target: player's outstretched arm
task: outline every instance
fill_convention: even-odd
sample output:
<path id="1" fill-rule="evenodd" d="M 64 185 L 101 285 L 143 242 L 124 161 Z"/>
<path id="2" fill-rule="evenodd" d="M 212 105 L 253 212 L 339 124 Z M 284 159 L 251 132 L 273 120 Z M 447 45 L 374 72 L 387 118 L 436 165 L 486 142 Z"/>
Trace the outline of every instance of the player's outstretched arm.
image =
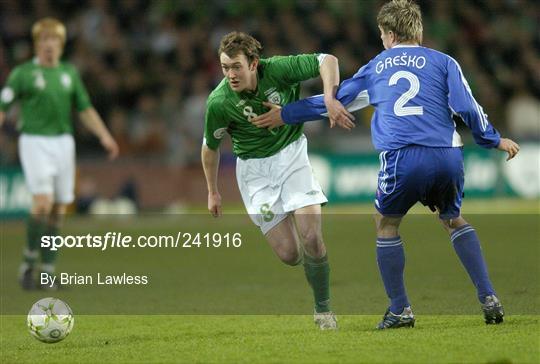
<path id="1" fill-rule="evenodd" d="M 263 101 L 263 105 L 270 108 L 271 110 L 254 118 L 250 121 L 256 126 L 262 128 L 274 128 L 286 124 L 299 124 L 304 122 L 321 120 L 323 117 L 328 116 L 328 112 L 323 95 L 315 95 L 284 106 L 283 108 Z M 355 77 L 344 81 L 339 88 L 336 97 L 336 102 L 340 103 L 341 107 L 346 106 L 348 112 L 359 110 L 369 105 L 369 97 L 362 77 Z M 337 125 L 346 129 L 350 129 L 351 125 L 338 123 Z M 352 125 L 352 120 L 348 120 Z"/>
<path id="2" fill-rule="evenodd" d="M 325 106 L 328 112 L 328 116 L 330 123 L 330 127 L 333 128 L 336 124 L 345 129 L 349 130 L 355 127 L 354 120 L 354 116 L 346 110 L 346 109 L 336 98 L 336 93 L 338 89 L 340 78 L 338 59 L 334 55 L 327 54 L 320 66 L 320 75 L 323 82 L 324 96 L 324 100 Z"/>
<path id="3" fill-rule="evenodd" d="M 343 105 L 340 101 L 334 98 L 327 98 L 325 95 L 325 105 L 328 112 L 328 117 L 330 121 L 330 127 L 332 128 L 336 125 L 346 130 L 350 130 L 356 126 L 354 122 L 355 118 Z"/>
<path id="4" fill-rule="evenodd" d="M 512 140 L 507 138 L 500 138 L 500 141 L 498 146 L 496 148 L 500 150 L 508 153 L 508 157 L 507 157 L 506 161 L 508 161 L 516 156 L 520 149 L 519 144 L 518 144 Z"/>
<path id="5" fill-rule="evenodd" d="M 5 118 L 5 113 L 4 111 L 0 111 L 0 128 L 1 128 L 4 122 Z"/>
<path id="6" fill-rule="evenodd" d="M 108 152 L 109 158 L 111 160 L 115 159 L 119 155 L 119 150 L 118 146 L 116 142 L 109 132 L 100 116 L 94 108 L 90 107 L 78 113 L 82 122 L 100 141 L 105 150 Z"/>
<path id="7" fill-rule="evenodd" d="M 318 95 L 303 99 L 298 101 L 284 106 L 281 112 L 281 117 L 286 124 L 295 124 L 309 121 L 320 120 L 322 116 L 327 116 L 328 111 L 325 104 L 323 95 Z M 336 100 L 347 108 L 348 112 L 356 111 L 369 105 L 369 97 L 366 90 L 367 85 L 364 73 L 362 68 L 355 76 L 342 82 L 336 94 Z"/>
<path id="8" fill-rule="evenodd" d="M 213 150 L 203 144 L 201 151 L 201 159 L 208 190 L 208 209 L 212 215 L 212 216 L 217 217 L 221 216 L 221 196 L 219 192 L 217 183 L 220 158 L 219 150 Z"/>

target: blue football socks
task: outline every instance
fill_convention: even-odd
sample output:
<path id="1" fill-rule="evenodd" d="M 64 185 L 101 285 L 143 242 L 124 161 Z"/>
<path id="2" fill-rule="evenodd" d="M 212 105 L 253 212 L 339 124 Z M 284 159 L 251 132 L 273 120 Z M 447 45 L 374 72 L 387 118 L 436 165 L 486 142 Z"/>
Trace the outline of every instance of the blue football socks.
<path id="1" fill-rule="evenodd" d="M 380 272 L 385 288 L 387 294 L 391 301 L 390 311 L 395 314 L 401 314 L 404 308 L 409 306 L 407 295 L 405 289 L 403 273 L 405 265 L 405 257 L 402 239 L 399 236 L 391 238 L 377 238 L 377 260 Z"/>
<path id="2" fill-rule="evenodd" d="M 486 263 L 483 258 L 479 240 L 473 227 L 467 224 L 460 227 L 453 231 L 451 238 L 454 248 L 477 290 L 478 297 L 481 303 L 484 303 L 485 297 L 489 295 L 494 295 L 495 293 L 488 275 Z"/>

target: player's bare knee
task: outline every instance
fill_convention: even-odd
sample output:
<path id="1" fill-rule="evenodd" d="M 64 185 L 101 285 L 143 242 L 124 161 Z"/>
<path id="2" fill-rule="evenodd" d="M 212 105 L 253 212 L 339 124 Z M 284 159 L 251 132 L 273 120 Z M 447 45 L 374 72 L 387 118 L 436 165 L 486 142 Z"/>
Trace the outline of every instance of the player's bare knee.
<path id="1" fill-rule="evenodd" d="M 377 229 L 377 237 L 382 238 L 391 238 L 395 237 L 399 235 L 399 230 L 395 228 L 389 228 L 388 227 L 381 229 Z"/>
<path id="2" fill-rule="evenodd" d="M 326 248 L 323 242 L 319 243 L 321 244 L 311 245 L 312 246 L 305 245 L 305 250 L 306 254 L 313 258 L 321 258 L 325 256 L 326 254 Z"/>
<path id="3" fill-rule="evenodd" d="M 377 232 L 377 236 L 383 238 L 391 238 L 399 235 L 399 225 L 401 221 L 401 218 L 396 218 L 384 216 L 378 213 L 374 216 L 376 225 Z"/>
<path id="4" fill-rule="evenodd" d="M 55 203 L 52 208 L 52 210 L 51 214 L 53 214 L 56 216 L 60 216 L 60 217 L 66 214 L 67 209 L 67 205 L 63 204 Z"/>
<path id="5" fill-rule="evenodd" d="M 377 228 L 379 227 L 380 223 L 381 220 L 383 216 L 381 214 L 377 213 L 376 212 L 373 216 L 373 218 L 375 222 Z"/>
<path id="6" fill-rule="evenodd" d="M 50 204 L 46 203 L 37 203 L 39 204 L 34 204 L 32 207 L 32 214 L 35 215 L 41 215 L 46 216 L 50 214 L 52 210 L 52 206 Z"/>
<path id="7" fill-rule="evenodd" d="M 305 247 L 314 247 L 319 246 L 323 244 L 321 232 L 314 229 L 308 229 L 310 230 L 305 229 L 307 230 L 300 231 L 300 237 Z"/>
<path id="8" fill-rule="evenodd" d="M 443 220 L 441 219 L 440 221 L 442 225 L 446 232 L 450 234 L 453 230 L 451 227 L 451 220 Z"/>
<path id="9" fill-rule="evenodd" d="M 51 211 L 49 215 L 49 224 L 59 227 L 62 223 L 67 210 L 67 206 L 68 205 L 55 203 L 52 207 Z"/>
<path id="10" fill-rule="evenodd" d="M 295 248 L 297 249 L 287 248 L 289 249 L 281 249 L 276 252 L 280 260 L 284 263 L 288 265 L 293 266 L 298 265 L 301 261 L 302 260 L 302 256 L 300 253 L 299 249 Z"/>
<path id="11" fill-rule="evenodd" d="M 305 250 L 308 255 L 315 258 L 319 258 L 323 257 L 326 253 L 326 249 L 323 240 L 322 235 L 322 231 L 313 229 L 308 231 L 300 232 L 301 239 Z"/>
<path id="12" fill-rule="evenodd" d="M 326 253 L 326 251 L 321 232 L 319 231 L 311 230 L 309 231 L 305 231 L 300 233 L 301 239 L 305 250 L 308 255 L 315 258 L 319 258 L 323 257 Z"/>
<path id="13" fill-rule="evenodd" d="M 51 212 L 53 208 L 53 203 L 52 199 L 48 196 L 43 196 L 39 195 L 41 196 L 34 196 L 32 201 L 31 214 L 34 216 L 39 216 L 41 217 L 48 216 Z"/>
<path id="14" fill-rule="evenodd" d="M 463 217 L 459 216 L 458 217 L 451 219 L 442 219 L 441 222 L 445 230 L 450 234 L 456 229 L 464 225 L 468 224 L 466 220 Z"/>

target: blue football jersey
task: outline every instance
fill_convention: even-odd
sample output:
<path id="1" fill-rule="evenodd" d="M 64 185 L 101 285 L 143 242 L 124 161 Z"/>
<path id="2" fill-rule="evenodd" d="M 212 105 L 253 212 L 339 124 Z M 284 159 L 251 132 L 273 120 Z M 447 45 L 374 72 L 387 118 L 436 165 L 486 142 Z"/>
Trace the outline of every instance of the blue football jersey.
<path id="1" fill-rule="evenodd" d="M 417 145 L 431 147 L 460 147 L 462 143 L 452 116 L 458 114 L 472 131 L 476 143 L 489 149 L 499 145 L 500 135 L 489 122 L 482 108 L 476 101 L 458 63 L 448 55 L 425 47 L 406 45 L 398 45 L 381 53 L 364 66 L 350 79 L 343 81 L 335 97 L 351 112 L 371 104 L 376 110 L 371 121 L 371 129 L 373 144 L 377 150 L 394 150 L 410 145 Z M 318 95 L 284 106 L 281 115 L 286 124 L 292 124 L 319 119 L 327 113 L 322 95 Z"/>

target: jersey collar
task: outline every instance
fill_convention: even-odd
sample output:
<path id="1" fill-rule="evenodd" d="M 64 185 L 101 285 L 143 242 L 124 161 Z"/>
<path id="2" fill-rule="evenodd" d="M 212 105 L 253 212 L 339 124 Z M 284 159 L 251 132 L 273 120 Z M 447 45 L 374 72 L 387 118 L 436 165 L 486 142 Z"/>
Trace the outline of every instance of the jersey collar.
<path id="1" fill-rule="evenodd" d="M 418 47 L 422 47 L 419 45 L 412 45 L 402 44 L 398 44 L 392 47 L 393 48 L 403 48 Z"/>
<path id="2" fill-rule="evenodd" d="M 40 68 L 45 69 L 56 69 L 60 66 L 61 62 L 60 60 L 59 60 L 57 65 L 52 67 L 48 67 L 44 66 L 40 63 L 39 59 L 36 55 L 32 60 L 32 63 L 37 66 L 40 66 Z"/>

